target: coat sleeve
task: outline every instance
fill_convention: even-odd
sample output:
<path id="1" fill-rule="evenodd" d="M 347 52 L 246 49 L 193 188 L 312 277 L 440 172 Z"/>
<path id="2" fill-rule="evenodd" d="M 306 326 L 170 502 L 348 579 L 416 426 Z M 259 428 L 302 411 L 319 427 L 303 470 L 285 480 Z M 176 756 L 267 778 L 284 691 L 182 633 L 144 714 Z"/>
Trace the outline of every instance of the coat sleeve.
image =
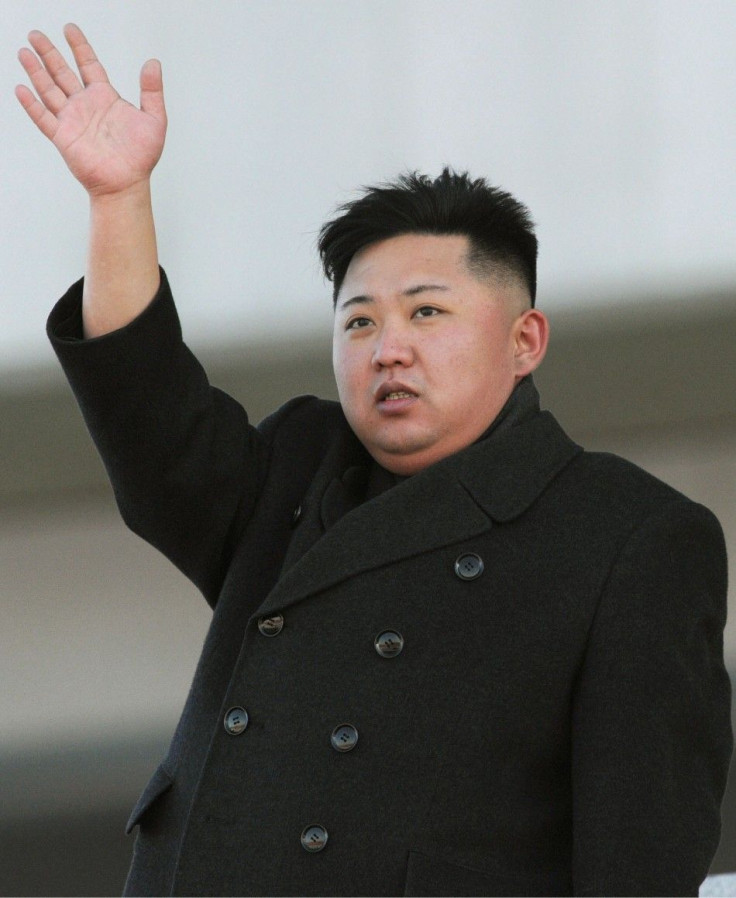
<path id="1" fill-rule="evenodd" d="M 610 572 L 592 627 L 574 699 L 573 718 L 574 885 L 576 895 L 696 895 L 720 840 L 720 809 L 732 746 L 730 718 L 730 685 L 723 661 L 723 631 L 726 615 L 726 556 L 720 524 L 708 510 L 684 499 L 674 501 L 646 520 L 628 540 Z"/>
<path id="2" fill-rule="evenodd" d="M 221 586 L 227 554 L 238 527 L 248 520 L 259 495 L 268 458 L 269 435 L 251 426 L 241 405 L 211 385 L 200 365 L 185 344 L 166 276 L 162 270 L 160 290 L 145 311 L 125 327 L 101 337 L 82 340 L 81 310 L 82 280 L 73 286 L 51 311 L 47 331 L 109 475 L 122 516 L 130 528 L 159 549 L 199 587 L 212 605 Z"/>

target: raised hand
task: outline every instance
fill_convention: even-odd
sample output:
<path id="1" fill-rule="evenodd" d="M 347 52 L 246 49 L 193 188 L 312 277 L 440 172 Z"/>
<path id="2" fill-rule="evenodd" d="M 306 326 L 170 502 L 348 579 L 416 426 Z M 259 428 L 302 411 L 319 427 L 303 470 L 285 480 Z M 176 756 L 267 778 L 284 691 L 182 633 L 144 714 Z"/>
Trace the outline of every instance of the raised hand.
<path id="1" fill-rule="evenodd" d="M 24 85 L 16 87 L 16 96 L 36 126 L 57 148 L 74 175 L 93 197 L 121 193 L 147 180 L 162 153 L 167 125 L 160 62 L 152 59 L 145 62 L 140 75 L 140 109 L 122 99 L 110 83 L 104 69 L 81 30 L 75 24 L 65 26 L 64 33 L 79 72 L 79 77 L 46 35 L 37 30 L 29 33 L 29 41 L 35 53 L 25 47 L 17 54 L 37 94 Z"/>

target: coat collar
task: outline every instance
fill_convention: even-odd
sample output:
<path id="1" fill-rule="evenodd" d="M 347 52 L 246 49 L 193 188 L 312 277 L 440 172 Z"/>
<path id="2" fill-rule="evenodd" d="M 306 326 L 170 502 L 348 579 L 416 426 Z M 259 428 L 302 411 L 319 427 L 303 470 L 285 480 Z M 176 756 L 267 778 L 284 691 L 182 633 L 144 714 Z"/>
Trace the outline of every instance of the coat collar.
<path id="1" fill-rule="evenodd" d="M 304 500 L 304 513 L 285 558 L 282 575 L 257 613 L 261 614 L 280 609 L 357 574 L 404 558 L 465 541 L 524 513 L 560 471 L 582 450 L 566 436 L 552 415 L 534 408 L 483 440 L 439 462 L 343 515 L 325 533 L 325 528 L 359 475 L 354 471 L 367 464 L 367 453 L 347 427 L 334 443 Z"/>
<path id="2" fill-rule="evenodd" d="M 525 423 L 506 431 L 487 443 L 476 444 L 447 460 L 448 466 L 480 507 L 497 523 L 510 522 L 526 511 L 554 478 L 582 449 L 567 436 L 551 413 L 544 410 Z"/>

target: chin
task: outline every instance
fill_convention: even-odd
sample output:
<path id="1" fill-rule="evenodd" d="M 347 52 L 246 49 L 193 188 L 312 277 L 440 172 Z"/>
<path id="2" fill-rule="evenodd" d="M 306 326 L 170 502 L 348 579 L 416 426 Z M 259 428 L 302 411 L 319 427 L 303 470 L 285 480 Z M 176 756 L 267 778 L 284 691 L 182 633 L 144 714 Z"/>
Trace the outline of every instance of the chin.
<path id="1" fill-rule="evenodd" d="M 417 427 L 407 428 L 405 432 L 396 432 L 398 428 L 393 427 L 388 433 L 379 430 L 366 428 L 361 432 L 355 429 L 356 434 L 375 461 L 391 473 L 407 476 L 416 473 L 455 450 L 449 449 L 443 452 L 437 434 Z"/>
<path id="2" fill-rule="evenodd" d="M 383 467 L 392 473 L 404 476 L 415 474 L 451 453 L 438 451 L 432 452 L 428 446 L 409 447 L 404 445 L 399 447 L 389 447 L 383 446 L 370 452 L 373 458 Z"/>

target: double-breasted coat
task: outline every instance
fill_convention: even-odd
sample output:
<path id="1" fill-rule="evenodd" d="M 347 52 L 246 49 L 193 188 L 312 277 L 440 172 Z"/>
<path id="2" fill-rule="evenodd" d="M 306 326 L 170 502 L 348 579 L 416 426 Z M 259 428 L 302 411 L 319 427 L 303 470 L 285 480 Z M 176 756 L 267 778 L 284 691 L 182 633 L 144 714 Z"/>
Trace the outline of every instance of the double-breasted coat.
<path id="1" fill-rule="evenodd" d="M 720 806 L 731 749 L 729 681 L 723 665 L 726 571 L 722 534 L 713 514 L 634 466 L 613 456 L 585 452 L 567 437 L 550 413 L 541 412 L 530 380 L 513 395 L 508 420 L 488 437 L 364 502 L 371 463 L 335 403 L 298 397 L 254 429 L 238 403 L 212 387 L 184 344 L 166 280 L 148 310 L 124 329 L 101 338 L 80 341 L 80 284 L 72 288 L 51 313 L 48 330 L 107 467 L 128 526 L 158 547 L 198 585 L 213 608 L 212 624 L 172 746 L 134 808 L 128 828 L 139 827 L 126 894 L 512 895 L 695 894 L 718 844 Z"/>

